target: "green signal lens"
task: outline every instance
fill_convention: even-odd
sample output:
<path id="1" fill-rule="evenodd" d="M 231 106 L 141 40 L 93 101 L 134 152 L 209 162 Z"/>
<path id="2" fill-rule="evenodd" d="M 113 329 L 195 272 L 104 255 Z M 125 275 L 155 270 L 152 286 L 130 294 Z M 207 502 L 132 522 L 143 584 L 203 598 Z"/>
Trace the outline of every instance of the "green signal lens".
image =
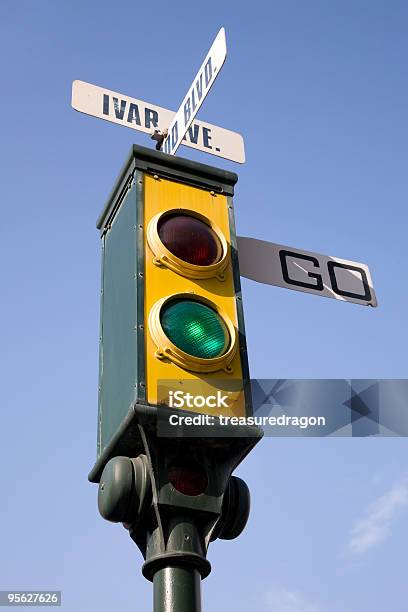
<path id="1" fill-rule="evenodd" d="M 226 352 L 229 342 L 229 333 L 223 320 L 216 311 L 200 302 L 192 300 L 178 300 L 166 304 L 162 309 L 160 317 L 161 325 L 166 335 L 173 344 L 184 352 L 198 358 L 211 359 L 221 356 Z"/>

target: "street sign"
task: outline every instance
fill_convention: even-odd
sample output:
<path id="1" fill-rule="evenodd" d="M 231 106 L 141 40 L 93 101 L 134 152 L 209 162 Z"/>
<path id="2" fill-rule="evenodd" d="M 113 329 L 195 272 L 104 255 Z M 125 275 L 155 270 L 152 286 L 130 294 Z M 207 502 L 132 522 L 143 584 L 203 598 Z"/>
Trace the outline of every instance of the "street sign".
<path id="1" fill-rule="evenodd" d="M 74 80 L 72 87 L 72 107 L 78 111 L 111 122 L 152 135 L 155 129 L 162 131 L 169 126 L 175 115 L 174 111 L 104 88 L 79 80 Z M 182 142 L 186 146 L 239 163 L 245 163 L 245 158 L 244 142 L 241 134 L 195 119 L 188 129 Z"/>
<path id="2" fill-rule="evenodd" d="M 193 120 L 221 69 L 225 60 L 227 52 L 226 46 L 225 29 L 221 28 L 216 37 L 208 53 L 195 77 L 174 118 L 167 130 L 167 135 L 163 143 L 162 150 L 167 153 L 173 155 L 175 154 Z"/>
<path id="3" fill-rule="evenodd" d="M 377 302 L 369 268 L 364 264 L 297 249 L 251 238 L 238 236 L 237 240 L 240 271 L 241 276 L 263 283 L 310 293 L 317 295 L 368 306 L 377 307 Z"/>

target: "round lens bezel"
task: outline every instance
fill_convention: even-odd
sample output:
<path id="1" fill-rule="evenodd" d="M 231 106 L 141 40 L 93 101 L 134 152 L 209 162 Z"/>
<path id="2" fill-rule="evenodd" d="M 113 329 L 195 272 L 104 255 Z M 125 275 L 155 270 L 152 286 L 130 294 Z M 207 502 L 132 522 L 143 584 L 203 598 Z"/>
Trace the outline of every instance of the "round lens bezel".
<path id="1" fill-rule="evenodd" d="M 231 364 L 237 351 L 238 338 L 236 329 L 231 320 L 226 313 L 215 304 L 203 296 L 199 296 L 191 292 L 185 292 L 165 297 L 157 301 L 150 310 L 148 322 L 150 334 L 157 348 L 155 356 L 159 359 L 168 359 L 186 370 L 197 372 L 214 372 L 219 370 L 223 370 L 228 373 L 232 373 L 233 369 Z M 164 306 L 174 301 L 179 301 L 182 300 L 196 301 L 205 305 L 215 311 L 222 320 L 227 330 L 229 336 L 229 340 L 224 353 L 216 357 L 210 358 L 206 358 L 196 357 L 184 351 L 175 345 L 166 334 L 161 325 L 161 313 Z"/>
<path id="2" fill-rule="evenodd" d="M 176 272 L 185 277 L 199 280 L 217 277 L 219 281 L 225 279 L 225 270 L 229 262 L 228 253 L 229 253 L 228 244 L 222 231 L 209 219 L 198 212 L 183 208 L 175 208 L 159 213 L 152 217 L 148 225 L 147 232 L 147 240 L 150 248 L 154 255 L 153 262 L 157 265 L 166 267 Z M 161 240 L 158 229 L 159 223 L 167 216 L 175 216 L 182 215 L 193 217 L 205 223 L 214 233 L 218 240 L 221 251 L 218 259 L 215 263 L 203 266 L 190 263 L 179 258 L 168 249 Z"/>

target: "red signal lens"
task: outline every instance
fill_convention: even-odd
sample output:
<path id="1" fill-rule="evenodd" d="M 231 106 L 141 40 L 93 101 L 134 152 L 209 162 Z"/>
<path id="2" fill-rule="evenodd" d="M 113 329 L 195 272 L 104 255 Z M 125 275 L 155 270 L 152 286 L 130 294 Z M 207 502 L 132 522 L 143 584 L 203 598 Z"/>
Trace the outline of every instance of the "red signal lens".
<path id="1" fill-rule="evenodd" d="M 201 220 L 193 216 L 180 213 L 175 213 L 163 217 L 159 220 L 157 228 L 160 239 L 164 245 L 173 255 L 186 262 L 194 265 L 203 266 L 211 265 L 216 263 L 221 259 L 222 253 L 222 247 L 218 237 L 211 227 Z"/>
<path id="2" fill-rule="evenodd" d="M 179 492 L 189 496 L 196 496 L 202 494 L 206 489 L 208 485 L 208 480 L 207 475 L 203 469 L 197 464 L 191 464 L 187 466 L 175 465 L 169 468 L 168 473 L 169 480 L 175 489 Z"/>

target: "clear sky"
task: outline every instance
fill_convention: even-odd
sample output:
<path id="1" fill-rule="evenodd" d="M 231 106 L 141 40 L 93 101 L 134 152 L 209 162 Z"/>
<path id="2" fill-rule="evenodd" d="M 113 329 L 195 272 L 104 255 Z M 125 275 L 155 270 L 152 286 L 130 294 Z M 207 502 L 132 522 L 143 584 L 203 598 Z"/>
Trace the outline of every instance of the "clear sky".
<path id="1" fill-rule="evenodd" d="M 244 134 L 248 162 L 243 167 L 182 147 L 179 155 L 239 172 L 235 202 L 237 233 L 369 264 L 380 305 L 377 310 L 243 280 L 244 307 L 252 378 L 407 378 L 407 208 L 407 3 L 396 0 L 204 2 L 105 2 L 3 0 L 0 11 L 1 113 L 1 291 L 1 424 L 0 589 L 62 589 L 65 611 L 145 611 L 151 609 L 152 587 L 140 574 L 141 555 L 122 527 L 107 523 L 97 514 L 96 487 L 86 481 L 95 457 L 97 407 L 100 244 L 95 222 L 132 143 L 153 146 L 146 135 L 77 113 L 70 106 L 71 82 L 77 78 L 176 110 L 220 26 L 226 27 L 228 53 L 227 62 L 197 117 Z M 213 543 L 208 554 L 214 571 L 203 583 L 204 611 L 265 612 L 407 612 L 408 468 L 405 438 L 316 439 L 270 438 L 263 440 L 238 471 L 251 488 L 253 504 L 249 526 L 237 541 Z"/>

